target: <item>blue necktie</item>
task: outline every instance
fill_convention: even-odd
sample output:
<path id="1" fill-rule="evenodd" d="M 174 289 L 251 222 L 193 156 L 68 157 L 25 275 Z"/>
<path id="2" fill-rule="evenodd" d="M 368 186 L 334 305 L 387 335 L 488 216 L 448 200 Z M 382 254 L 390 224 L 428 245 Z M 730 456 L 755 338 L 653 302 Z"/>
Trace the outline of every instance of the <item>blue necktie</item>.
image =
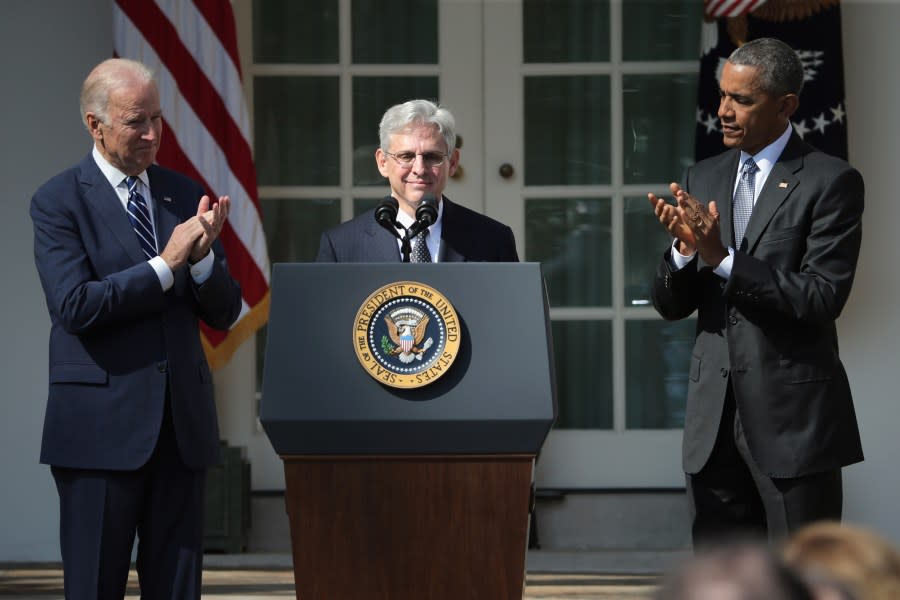
<path id="1" fill-rule="evenodd" d="M 128 192 L 127 214 L 140 243 L 143 252 L 148 260 L 158 255 L 152 222 L 146 201 L 137 189 L 138 178 L 130 175 L 126 180 Z"/>
<path id="2" fill-rule="evenodd" d="M 427 229 L 422 231 L 414 238 L 415 242 L 411 253 L 410 262 L 418 262 L 429 263 L 433 261 L 427 244 L 426 239 L 429 230 Z"/>
<path id="3" fill-rule="evenodd" d="M 754 202 L 755 174 L 759 168 L 751 156 L 742 166 L 739 182 L 733 198 L 733 220 L 735 248 L 739 248 L 743 240 L 745 231 L 751 216 Z"/>

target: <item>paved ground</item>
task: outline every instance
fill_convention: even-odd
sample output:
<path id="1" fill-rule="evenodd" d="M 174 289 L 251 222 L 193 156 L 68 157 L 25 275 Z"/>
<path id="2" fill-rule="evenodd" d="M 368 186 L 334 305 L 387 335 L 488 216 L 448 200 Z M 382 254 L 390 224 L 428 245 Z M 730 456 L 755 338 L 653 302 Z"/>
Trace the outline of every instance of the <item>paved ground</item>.
<path id="1" fill-rule="evenodd" d="M 656 587 L 657 577 L 647 575 L 619 575 L 529 574 L 526 583 L 525 600 L 649 600 Z M 203 583 L 203 598 L 210 600 L 253 600 L 295 598 L 292 570 L 282 568 L 263 568 L 253 569 L 231 568 L 213 568 L 204 570 Z M 56 599 L 63 597 L 62 574 L 58 565 L 38 565 L 32 566 L 8 565 L 0 568 L 0 597 L 7 599 L 15 598 L 31 600 Z M 132 571 L 127 598 L 139 598 L 136 579 Z"/>

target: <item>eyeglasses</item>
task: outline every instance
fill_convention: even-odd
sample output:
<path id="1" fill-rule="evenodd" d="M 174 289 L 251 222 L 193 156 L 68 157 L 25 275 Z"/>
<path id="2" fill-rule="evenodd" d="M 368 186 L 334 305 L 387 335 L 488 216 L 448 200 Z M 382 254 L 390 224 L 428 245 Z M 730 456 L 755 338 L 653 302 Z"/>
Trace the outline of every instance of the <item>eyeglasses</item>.
<path id="1" fill-rule="evenodd" d="M 415 163 L 417 156 L 421 156 L 423 163 L 426 168 L 431 168 L 441 166 L 447 158 L 447 154 L 436 152 L 428 152 L 419 154 L 411 151 L 406 151 L 397 153 L 386 152 L 384 153 L 396 160 L 399 165 L 406 168 L 410 167 Z"/>

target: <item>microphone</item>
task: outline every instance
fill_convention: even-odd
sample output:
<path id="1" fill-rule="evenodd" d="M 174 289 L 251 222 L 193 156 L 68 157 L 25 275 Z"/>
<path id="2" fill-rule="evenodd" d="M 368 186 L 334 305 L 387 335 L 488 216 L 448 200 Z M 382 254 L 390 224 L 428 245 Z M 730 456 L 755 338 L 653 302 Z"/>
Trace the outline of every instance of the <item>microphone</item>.
<path id="1" fill-rule="evenodd" d="M 407 237 L 411 239 L 430 226 L 437 220 L 438 212 L 438 201 L 434 194 L 427 193 L 423 195 L 420 203 L 415 212 L 416 220 L 413 224 L 407 231 Z"/>
<path id="2" fill-rule="evenodd" d="M 374 213 L 375 220 L 383 227 L 389 231 L 393 236 L 399 238 L 400 236 L 397 230 L 399 224 L 396 220 L 399 208 L 399 202 L 388 194 L 376 207 Z"/>

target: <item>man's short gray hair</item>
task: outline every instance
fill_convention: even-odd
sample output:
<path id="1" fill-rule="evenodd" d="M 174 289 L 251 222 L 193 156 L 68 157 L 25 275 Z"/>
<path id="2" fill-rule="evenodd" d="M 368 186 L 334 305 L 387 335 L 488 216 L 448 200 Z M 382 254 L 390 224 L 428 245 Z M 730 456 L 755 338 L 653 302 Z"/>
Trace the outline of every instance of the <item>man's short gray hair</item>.
<path id="1" fill-rule="evenodd" d="M 391 107 L 384 113 L 379 126 L 380 148 L 387 153 L 389 149 L 391 136 L 405 131 L 414 126 L 427 125 L 434 125 L 446 141 L 448 153 L 452 153 L 456 143 L 455 119 L 448 109 L 428 100 L 420 99 L 414 99 Z"/>

